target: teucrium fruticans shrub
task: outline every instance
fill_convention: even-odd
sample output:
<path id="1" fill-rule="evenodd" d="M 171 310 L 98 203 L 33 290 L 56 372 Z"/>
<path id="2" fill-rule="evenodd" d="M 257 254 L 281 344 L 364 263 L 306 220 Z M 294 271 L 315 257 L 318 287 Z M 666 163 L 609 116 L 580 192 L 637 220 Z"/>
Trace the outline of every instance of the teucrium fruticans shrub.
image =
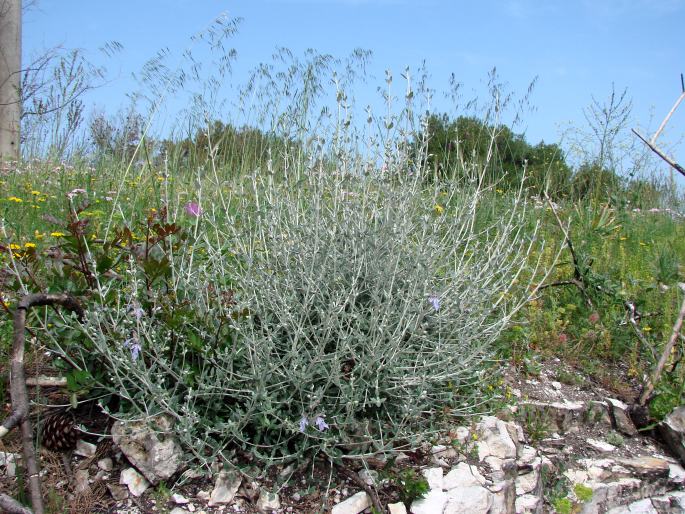
<path id="1" fill-rule="evenodd" d="M 206 463 L 219 452 L 227 456 L 238 446 L 271 463 L 320 450 L 330 455 L 369 453 L 415 442 L 429 434 L 444 417 L 475 415 L 483 410 L 482 386 L 487 384 L 485 361 L 491 357 L 496 338 L 524 299 L 535 270 L 525 269 L 535 232 L 520 233 L 524 203 L 517 197 L 494 213 L 481 216 L 481 199 L 491 193 L 481 190 L 479 177 L 456 184 L 425 180 L 420 150 L 416 162 L 409 162 L 407 139 L 416 134 L 410 110 L 402 117 L 389 113 L 379 125 L 384 134 L 368 154 L 355 150 L 355 135 L 339 128 L 352 125 L 340 114 L 330 146 L 306 142 L 259 169 L 225 190 L 217 169 L 210 167 L 218 191 L 203 191 L 199 180 L 197 208 L 184 210 L 195 219 L 180 242 L 158 245 L 151 253 L 166 271 L 150 282 L 149 267 L 132 254 L 128 272 L 99 284 L 100 306 L 89 311 L 86 327 L 88 359 L 96 354 L 105 385 L 123 399 L 120 417 L 141 417 L 164 412 L 176 421 L 176 432 L 190 454 Z M 399 134 L 391 133 L 402 119 L 408 120 Z"/>
<path id="2" fill-rule="evenodd" d="M 278 460 L 319 448 L 334 456 L 340 452 L 357 454 L 387 449 L 399 440 L 406 444 L 428 434 L 444 416 L 467 416 L 482 412 L 481 385 L 488 383 L 483 362 L 491 356 L 494 342 L 523 298 L 516 296 L 513 284 L 521 279 L 530 245 L 518 232 L 519 206 L 517 200 L 490 226 L 477 220 L 481 191 L 425 182 L 413 175 L 342 175 L 305 166 L 277 180 L 267 173 L 254 176 L 235 196 L 235 214 L 218 224 L 207 208 L 190 251 L 180 253 L 177 246 L 169 245 L 170 275 L 157 283 L 144 280 L 134 259 L 130 260 L 124 287 L 118 282 L 102 295 L 110 300 L 88 316 L 89 351 L 99 354 L 99 365 L 107 370 L 109 387 L 122 396 L 128 417 L 164 412 L 176 420 L 179 436 L 194 456 L 205 458 L 239 445 L 266 460 Z"/>
<path id="3" fill-rule="evenodd" d="M 491 355 L 493 343 L 521 299 L 512 297 L 511 285 L 525 263 L 526 242 L 518 238 L 516 216 L 511 210 L 493 226 L 475 228 L 479 190 L 454 190 L 447 184 L 427 189 L 420 177 L 405 176 L 400 180 L 382 176 L 337 175 L 312 167 L 281 181 L 255 177 L 241 213 L 241 223 L 226 223 L 226 239 L 233 242 L 241 264 L 230 272 L 239 285 L 238 302 L 250 315 L 236 319 L 234 326 L 247 363 L 251 389 L 257 397 L 255 418 L 265 416 L 271 445 L 275 437 L 294 438 L 297 443 L 362 452 L 376 450 L 398 438 L 410 439 L 429 430 L 441 411 L 460 416 L 474 414 L 481 399 L 478 384 L 484 382 L 482 362 Z M 323 416 L 331 429 L 321 432 L 309 426 L 300 434 L 298 422 Z"/>

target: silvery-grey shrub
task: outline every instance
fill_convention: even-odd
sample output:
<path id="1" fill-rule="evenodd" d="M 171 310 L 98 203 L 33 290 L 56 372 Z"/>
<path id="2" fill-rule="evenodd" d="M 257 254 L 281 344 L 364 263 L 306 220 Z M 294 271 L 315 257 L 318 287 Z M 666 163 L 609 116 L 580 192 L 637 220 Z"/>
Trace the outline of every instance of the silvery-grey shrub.
<path id="1" fill-rule="evenodd" d="M 88 351 L 98 353 L 108 388 L 123 398 L 123 417 L 143 417 L 161 412 L 172 417 L 188 455 L 206 462 L 218 453 L 228 456 L 238 447 L 270 463 L 321 450 L 332 456 L 387 451 L 397 445 L 411 445 L 430 435 L 444 418 L 471 416 L 481 412 L 495 340 L 526 297 L 526 288 L 515 284 L 535 276 L 526 263 L 534 241 L 521 233 L 522 203 L 514 199 L 487 225 L 478 216 L 483 190 L 446 183 L 435 184 L 397 170 L 371 174 L 339 174 L 311 164 L 277 178 L 269 173 L 256 174 L 233 192 L 231 213 L 221 220 L 205 209 L 191 250 L 170 257 L 174 265 L 174 295 L 160 295 L 146 312 L 138 308 L 147 291 L 132 262 L 123 287 L 120 282 L 103 285 L 103 298 L 115 293 L 120 301 L 87 314 Z M 231 290 L 229 303 L 218 292 Z M 170 315 L 180 316 L 178 324 L 169 324 Z"/>
<path id="2" fill-rule="evenodd" d="M 535 229 L 523 231 L 525 204 L 521 195 L 492 201 L 495 192 L 482 190 L 477 167 L 472 166 L 473 180 L 456 183 L 430 181 L 421 163 L 425 162 L 425 140 L 417 142 L 413 111 L 407 107 L 399 117 L 389 112 L 379 124 L 366 153 L 356 148 L 364 139 L 341 113 L 329 133 L 330 145 L 322 144 L 324 134 L 288 149 L 269 166 L 228 184 L 211 162 L 196 192 L 198 217 L 183 250 L 157 247 L 171 263 L 170 285 L 151 294 L 134 261 L 120 278 L 100 284 L 101 307 L 89 312 L 85 328 L 89 358 L 97 355 L 102 385 L 122 398 L 120 418 L 143 418 L 163 412 L 172 418 L 188 456 L 206 464 L 219 454 L 229 459 L 239 448 L 265 461 L 278 462 L 321 451 L 330 456 L 366 454 L 414 445 L 430 436 L 444 420 L 476 415 L 486 409 L 485 389 L 492 375 L 489 365 L 497 338 L 540 279 L 530 254 L 536 246 Z M 339 113 L 346 112 L 345 95 L 338 91 Z M 295 117 L 301 127 L 306 127 L 304 115 Z"/>

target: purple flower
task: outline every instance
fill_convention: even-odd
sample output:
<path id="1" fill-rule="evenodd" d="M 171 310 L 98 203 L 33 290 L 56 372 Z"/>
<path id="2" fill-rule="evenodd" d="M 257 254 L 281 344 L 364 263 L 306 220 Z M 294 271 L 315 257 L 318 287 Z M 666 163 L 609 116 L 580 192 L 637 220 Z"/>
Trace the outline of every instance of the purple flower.
<path id="1" fill-rule="evenodd" d="M 303 433 L 305 432 L 306 428 L 309 424 L 309 422 L 306 416 L 303 416 L 300 421 L 299 424 L 299 431 Z"/>
<path id="2" fill-rule="evenodd" d="M 328 424 L 325 422 L 324 418 L 322 415 L 318 416 L 317 416 L 314 422 L 318 430 L 323 432 L 324 431 L 330 428 Z"/>
<path id="3" fill-rule="evenodd" d="M 133 361 L 137 360 L 142 349 L 142 348 L 137 338 L 133 337 L 124 342 L 123 345 L 124 347 L 129 349 L 131 353 L 131 357 Z"/>
<path id="4" fill-rule="evenodd" d="M 145 312 L 136 302 L 129 306 L 129 314 L 136 318 L 136 320 L 139 320 L 144 316 Z"/>
<path id="5" fill-rule="evenodd" d="M 438 296 L 436 295 L 430 295 L 428 299 L 429 302 L 432 306 L 436 312 L 440 309 L 440 300 Z"/>
<path id="6" fill-rule="evenodd" d="M 199 203 L 190 201 L 184 207 L 186 214 L 192 217 L 196 218 L 201 216 L 203 212 L 202 208 L 200 207 Z"/>

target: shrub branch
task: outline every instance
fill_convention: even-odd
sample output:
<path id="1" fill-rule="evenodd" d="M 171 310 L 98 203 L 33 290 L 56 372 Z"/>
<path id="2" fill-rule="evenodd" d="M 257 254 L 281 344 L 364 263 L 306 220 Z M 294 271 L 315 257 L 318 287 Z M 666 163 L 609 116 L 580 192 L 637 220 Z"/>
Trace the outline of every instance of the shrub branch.
<path id="1" fill-rule="evenodd" d="M 31 501 L 35 514 L 42 514 L 44 510 L 42 498 L 38 464 L 34 450 L 32 426 L 29 417 L 29 404 L 24 366 L 24 357 L 26 318 L 28 310 L 33 306 L 59 305 L 68 310 L 74 312 L 82 319 L 83 310 L 77 300 L 68 294 L 48 294 L 40 293 L 25 295 L 19 303 L 14 314 L 14 327 L 10 374 L 10 389 L 12 408 L 11 414 L 0 426 L 0 438 L 4 437 L 10 431 L 17 426 L 21 426 L 24 459 L 28 475 Z"/>

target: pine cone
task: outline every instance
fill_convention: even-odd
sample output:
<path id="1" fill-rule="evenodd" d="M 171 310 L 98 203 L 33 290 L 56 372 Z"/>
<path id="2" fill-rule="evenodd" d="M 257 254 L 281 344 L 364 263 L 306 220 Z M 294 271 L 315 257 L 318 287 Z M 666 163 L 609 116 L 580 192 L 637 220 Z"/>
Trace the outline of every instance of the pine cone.
<path id="1" fill-rule="evenodd" d="M 41 443 L 43 447 L 53 451 L 61 452 L 71 450 L 75 448 L 80 432 L 75 425 L 74 417 L 71 413 L 63 411 L 51 415 L 43 422 L 41 433 Z"/>

